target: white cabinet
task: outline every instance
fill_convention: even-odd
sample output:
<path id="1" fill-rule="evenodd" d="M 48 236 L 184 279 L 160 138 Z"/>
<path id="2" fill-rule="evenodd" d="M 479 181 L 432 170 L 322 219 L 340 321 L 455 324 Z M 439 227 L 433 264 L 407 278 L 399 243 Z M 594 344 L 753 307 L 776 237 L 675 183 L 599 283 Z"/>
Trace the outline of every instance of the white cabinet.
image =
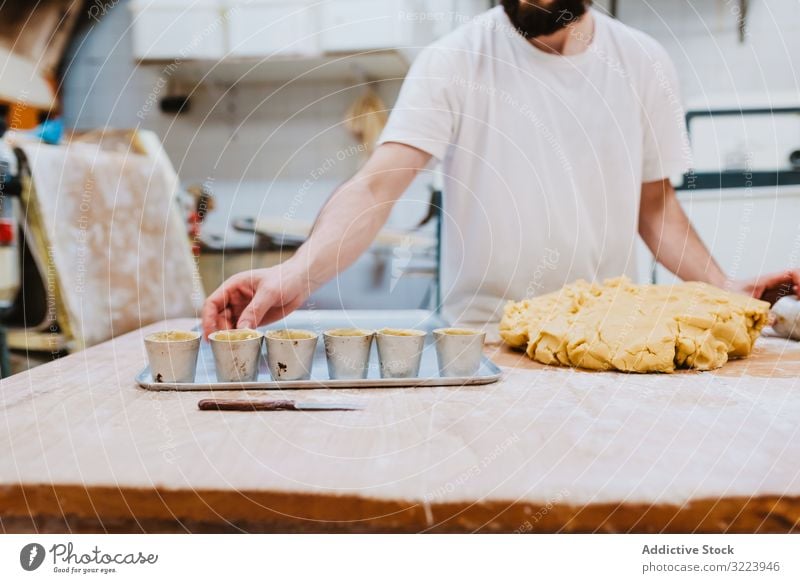
<path id="1" fill-rule="evenodd" d="M 306 56 L 319 54 L 320 50 L 318 41 L 319 15 L 320 9 L 317 2 L 298 0 L 251 0 L 244 2 L 228 1 L 227 14 L 229 49 L 229 55 L 236 57 L 249 57 L 262 58 L 279 55 L 284 56 L 295 55 Z"/>
<path id="2" fill-rule="evenodd" d="M 344 52 L 380 49 L 391 47 L 404 47 L 411 42 L 411 22 L 406 18 L 405 5 L 410 4 L 404 0 L 340 0 L 336 2 L 330 2 L 322 6 L 321 11 L 320 46 L 324 52 Z"/>
<path id="3" fill-rule="evenodd" d="M 225 15 L 222 5 L 215 0 L 134 0 L 130 5 L 132 20 L 133 51 L 135 58 L 142 60 L 205 59 L 222 59 L 226 51 L 226 32 Z"/>
<path id="4" fill-rule="evenodd" d="M 321 6 L 320 45 L 323 51 L 333 53 L 365 51 L 394 48 L 409 49 L 419 49 L 461 25 L 489 7 L 488 0 L 331 0 Z"/>
<path id="5" fill-rule="evenodd" d="M 386 76 L 398 76 L 396 62 L 403 63 L 399 70 L 402 75 L 414 53 L 488 7 L 489 0 L 131 0 L 134 55 L 138 60 L 166 60 L 195 61 L 194 65 L 223 63 L 221 67 L 212 67 L 214 75 L 226 75 L 222 68 L 243 66 L 247 75 L 271 77 L 274 73 L 293 76 L 297 71 L 287 71 L 286 64 L 294 58 L 319 61 L 313 70 L 329 71 L 342 69 L 339 56 L 347 55 L 347 69 L 352 70 L 351 64 L 359 65 L 373 77 L 383 71 Z M 178 74 L 193 70 L 193 66 L 186 66 Z"/>

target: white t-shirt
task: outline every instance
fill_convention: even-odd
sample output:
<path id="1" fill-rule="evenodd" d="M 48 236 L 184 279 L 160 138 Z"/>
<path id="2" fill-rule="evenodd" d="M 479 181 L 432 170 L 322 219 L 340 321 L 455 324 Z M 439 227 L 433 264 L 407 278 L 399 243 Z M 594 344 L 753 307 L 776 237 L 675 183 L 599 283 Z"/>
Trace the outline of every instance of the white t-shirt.
<path id="1" fill-rule="evenodd" d="M 673 65 L 663 48 L 649 37 L 593 10 L 594 32 L 589 48 L 576 56 L 553 55 L 537 49 L 515 30 L 502 8 L 497 6 L 425 49 L 411 67 L 380 142 L 400 142 L 426 151 L 443 162 L 444 200 L 441 279 L 444 316 L 453 322 L 486 322 L 499 319 L 506 299 L 520 299 L 552 291 L 579 278 L 597 280 L 626 274 L 635 278 L 635 252 L 641 183 L 682 174 L 688 166 L 685 124 Z"/>

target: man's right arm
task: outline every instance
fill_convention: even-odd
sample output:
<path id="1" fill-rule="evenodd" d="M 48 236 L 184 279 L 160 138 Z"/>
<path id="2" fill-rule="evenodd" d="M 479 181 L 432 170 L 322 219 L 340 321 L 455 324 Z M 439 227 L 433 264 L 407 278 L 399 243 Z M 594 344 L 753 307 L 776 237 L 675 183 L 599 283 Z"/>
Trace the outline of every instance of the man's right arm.
<path id="1" fill-rule="evenodd" d="M 206 335 L 218 329 L 254 327 L 279 320 L 300 306 L 310 294 L 352 264 L 369 246 L 385 223 L 396 200 L 400 198 L 418 172 L 428 164 L 431 155 L 419 149 L 399 143 L 386 143 L 378 147 L 358 173 L 336 190 L 321 211 L 309 237 L 292 258 L 275 267 L 246 271 L 231 277 L 209 296 L 204 305 L 202 315 L 203 328 Z"/>

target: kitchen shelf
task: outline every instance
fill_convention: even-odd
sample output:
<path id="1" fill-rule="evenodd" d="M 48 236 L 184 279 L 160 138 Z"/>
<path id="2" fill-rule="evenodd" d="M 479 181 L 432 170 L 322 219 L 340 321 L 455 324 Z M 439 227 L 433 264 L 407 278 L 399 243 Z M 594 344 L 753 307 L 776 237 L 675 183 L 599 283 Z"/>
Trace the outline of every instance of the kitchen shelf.
<path id="1" fill-rule="evenodd" d="M 353 54 L 329 54 L 310 57 L 282 56 L 265 58 L 233 57 L 220 60 L 189 60 L 182 62 L 172 75 L 176 79 L 191 84 L 218 83 L 229 85 L 248 83 L 279 82 L 340 81 L 344 79 L 377 81 L 404 78 L 416 51 L 399 49 L 369 51 Z M 168 66 L 171 61 L 160 61 L 146 60 L 142 65 Z"/>

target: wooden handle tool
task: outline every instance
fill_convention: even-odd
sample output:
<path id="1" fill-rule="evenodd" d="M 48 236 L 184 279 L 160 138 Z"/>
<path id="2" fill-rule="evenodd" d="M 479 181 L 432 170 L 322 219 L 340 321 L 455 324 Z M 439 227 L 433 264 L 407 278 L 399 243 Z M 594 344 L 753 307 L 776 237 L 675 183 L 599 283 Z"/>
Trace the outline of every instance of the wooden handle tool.
<path id="1" fill-rule="evenodd" d="M 340 411 L 363 410 L 363 406 L 356 403 L 332 402 L 298 402 L 291 400 L 241 400 L 219 399 L 203 399 L 198 402 L 199 409 L 205 411 Z"/>

